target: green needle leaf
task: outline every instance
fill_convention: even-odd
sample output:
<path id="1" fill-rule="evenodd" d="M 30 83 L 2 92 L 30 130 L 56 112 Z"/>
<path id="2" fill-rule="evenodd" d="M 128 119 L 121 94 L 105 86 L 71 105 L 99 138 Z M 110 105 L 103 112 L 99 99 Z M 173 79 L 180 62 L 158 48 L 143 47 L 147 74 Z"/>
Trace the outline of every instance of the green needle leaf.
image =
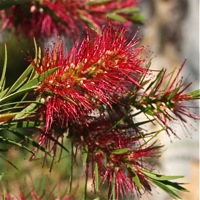
<path id="1" fill-rule="evenodd" d="M 111 2 L 111 0 L 94 0 L 96 1 L 90 0 L 91 1 L 87 2 L 88 5 L 92 5 L 103 4 L 109 2 Z"/>
<path id="2" fill-rule="evenodd" d="M 191 100 L 193 100 L 200 99 L 200 89 L 196 89 L 198 90 L 195 90 L 191 92 L 187 93 L 187 95 L 189 95 Z"/>
<path id="3" fill-rule="evenodd" d="M 30 64 L 22 74 L 13 85 L 12 85 L 7 94 L 9 94 L 17 90 L 28 78 L 30 74 L 33 69 L 33 66 L 31 65 Z"/>
<path id="4" fill-rule="evenodd" d="M 0 93 L 0 99 L 4 97 L 4 96 L 7 92 L 9 88 L 6 89 L 1 92 Z"/>
<path id="5" fill-rule="evenodd" d="M 88 157 L 88 148 L 89 147 L 85 146 L 83 154 L 83 165 L 86 166 Z"/>
<path id="6" fill-rule="evenodd" d="M 107 13 L 106 16 L 111 19 L 121 22 L 125 22 L 127 20 L 125 18 L 121 16 L 114 12 L 110 13 Z"/>
<path id="7" fill-rule="evenodd" d="M 34 87 L 26 88 L 22 90 L 16 92 L 4 97 L 1 99 L 0 100 L 0 105 L 4 105 L 3 104 L 8 102 L 12 100 L 17 98 L 18 97 L 23 97 L 23 95 L 24 95 L 28 92 L 33 91 L 36 87 L 37 86 Z"/>
<path id="8" fill-rule="evenodd" d="M 34 152 L 27 147 L 23 145 L 22 144 L 15 141 L 11 139 L 2 137 L 1 135 L 0 138 L 0 142 L 4 144 L 8 144 L 16 146 L 24 149 L 34 155 Z"/>
<path id="9" fill-rule="evenodd" d="M 160 80 L 163 78 L 165 72 L 163 68 L 157 75 L 155 79 L 149 83 L 148 88 L 147 86 L 146 91 L 151 90 L 151 93 L 153 93 L 155 89 L 155 88 Z"/>
<path id="10" fill-rule="evenodd" d="M 187 192 L 187 190 L 179 184 L 182 184 L 180 183 L 168 181 L 171 180 L 177 179 L 179 178 L 183 178 L 183 176 L 167 176 L 161 175 L 151 172 L 150 172 L 146 170 L 142 170 L 144 174 L 148 177 L 149 177 L 149 181 L 150 181 L 166 192 L 172 197 L 176 199 L 176 198 L 180 199 L 182 198 L 178 195 L 178 191 L 183 191 Z"/>
<path id="11" fill-rule="evenodd" d="M 10 128 L 10 129 L 7 130 L 12 133 L 21 139 L 29 144 L 30 144 L 34 147 L 35 147 L 40 150 L 49 155 L 50 155 L 47 150 L 43 147 L 39 145 L 39 144 L 29 137 L 20 132 L 20 128 L 19 130 L 14 129 L 16 130 Z M 32 150 L 28 149 L 28 146 L 27 148 L 24 144 L 23 146 L 20 142 L 20 145 L 33 154 L 34 154 Z M 21 130 L 23 130 L 22 128 Z"/>
<path id="12" fill-rule="evenodd" d="M 172 180 L 182 178 L 185 176 L 167 176 L 158 174 L 144 170 L 142 170 L 144 174 L 153 179 L 163 181 L 168 180 Z"/>
<path id="13" fill-rule="evenodd" d="M 138 188 L 141 189 L 142 187 L 140 180 L 138 176 L 132 168 L 130 165 L 128 168 L 128 172 L 129 171 L 131 175 L 133 180 Z"/>
<path id="14" fill-rule="evenodd" d="M 180 88 L 179 87 L 175 89 L 174 89 L 170 95 L 169 93 L 169 97 L 168 95 L 167 99 L 170 100 L 179 92 Z"/>
<path id="15" fill-rule="evenodd" d="M 166 192 L 173 198 L 178 199 L 176 198 L 181 199 L 181 198 L 178 194 L 178 190 L 181 190 L 188 191 L 182 187 L 177 183 L 176 182 L 176 186 L 175 183 L 168 181 L 169 182 L 164 182 L 155 180 L 151 180 L 152 184 L 153 183 Z M 178 187 L 179 189 L 177 189 Z M 181 187 L 182 189 L 180 189 Z"/>
<path id="16" fill-rule="evenodd" d="M 54 73 L 59 67 L 57 67 L 52 69 L 51 69 L 45 72 L 40 75 L 38 75 L 27 83 L 28 84 L 23 85 L 20 89 L 20 91 L 26 89 L 30 88 L 35 86 L 44 80 L 50 75 Z"/>
<path id="17" fill-rule="evenodd" d="M 117 149 L 112 151 L 113 154 L 122 154 L 126 153 L 130 151 L 130 148 L 125 148 L 121 149 Z"/>
<path id="18" fill-rule="evenodd" d="M 118 9 L 114 12 L 119 13 L 132 13 L 140 11 L 139 10 L 139 8 L 137 7 L 125 7 L 127 8 Z"/>
<path id="19" fill-rule="evenodd" d="M 37 88 L 37 85 L 41 82 L 47 77 L 56 71 L 59 68 L 54 68 L 52 69 L 51 69 L 40 75 L 37 75 L 37 77 L 31 80 L 20 88 L 16 92 L 4 97 L 5 98 L 0 99 L 0 105 L 1 105 L 10 101 L 11 100 L 21 96 L 22 97 L 24 96 L 22 95 L 28 94 L 26 93 L 32 91 Z"/>
<path id="20" fill-rule="evenodd" d="M 34 112 L 34 110 L 38 109 L 35 107 L 39 104 L 35 103 L 31 103 L 30 105 L 25 108 L 20 112 L 15 115 L 14 119 L 19 119 L 25 116 L 29 115 Z"/>
<path id="21" fill-rule="evenodd" d="M 7 65 L 7 47 L 5 43 L 4 50 L 5 48 L 4 52 L 5 50 L 4 62 L 3 69 L 0 81 L 0 91 L 3 91 L 4 89 L 5 81 L 5 77 Z"/>

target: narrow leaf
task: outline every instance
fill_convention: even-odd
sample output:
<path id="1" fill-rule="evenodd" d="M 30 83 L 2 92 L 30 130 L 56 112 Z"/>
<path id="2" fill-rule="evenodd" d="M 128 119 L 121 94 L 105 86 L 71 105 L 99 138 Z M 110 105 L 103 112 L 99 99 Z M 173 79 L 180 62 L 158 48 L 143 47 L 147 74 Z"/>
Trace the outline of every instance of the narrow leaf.
<path id="1" fill-rule="evenodd" d="M 94 22 L 91 16 L 87 14 L 87 17 L 86 15 L 85 17 L 86 13 L 83 13 L 83 15 L 80 11 L 79 14 L 79 15 L 82 20 L 87 23 L 88 26 L 93 29 L 98 33 L 101 33 L 100 26 L 99 28 L 98 24 L 96 24 L 95 20 Z"/>
<path id="2" fill-rule="evenodd" d="M 19 97 L 23 97 L 23 95 L 27 94 L 27 92 L 33 91 L 36 87 L 37 86 L 33 87 L 27 88 L 26 89 L 18 91 L 2 98 L 1 100 L 0 98 L 0 105 L 4 105 L 3 104 L 8 102 Z"/>
<path id="3" fill-rule="evenodd" d="M 0 91 L 3 91 L 4 90 L 5 80 L 6 71 L 7 65 L 7 47 L 5 43 L 4 50 L 5 51 L 4 62 L 3 69 L 0 81 Z"/>
<path id="4" fill-rule="evenodd" d="M 129 166 L 128 169 L 133 179 L 133 180 L 138 188 L 141 189 L 142 187 L 140 180 L 138 176 L 132 168 L 133 167 Z"/>
<path id="5" fill-rule="evenodd" d="M 40 145 L 35 141 L 31 138 L 27 136 L 22 133 L 20 133 L 20 131 L 15 129 L 15 130 L 10 128 L 10 129 L 7 130 L 12 133 L 27 143 L 34 147 L 35 147 L 40 150 L 49 155 L 50 155 L 46 149 Z M 31 149 L 30 152 L 32 153 Z M 29 148 L 27 147 L 26 147 L 27 149 Z"/>
<path id="6" fill-rule="evenodd" d="M 178 196 L 178 191 L 188 191 L 185 188 L 180 185 L 180 183 L 168 181 L 171 180 L 177 179 L 179 178 L 183 178 L 183 176 L 167 176 L 161 175 L 151 172 L 150 172 L 146 170 L 142 170 L 145 175 L 150 178 L 149 181 L 150 181 L 159 187 L 166 192 L 172 197 L 181 199 L 179 195 Z"/>
<path id="7" fill-rule="evenodd" d="M 8 92 L 7 94 L 9 94 L 17 90 L 28 78 L 28 77 L 33 69 L 33 66 L 31 65 L 30 64 L 22 74 L 11 87 Z"/>
<path id="8" fill-rule="evenodd" d="M 113 154 L 122 154 L 126 153 L 130 151 L 130 148 L 125 148 L 121 149 L 117 149 L 112 151 Z"/>
<path id="9" fill-rule="evenodd" d="M 200 89 L 196 89 L 198 90 L 195 90 L 191 92 L 190 92 L 186 94 L 192 97 L 190 98 L 191 100 L 200 99 Z"/>
<path id="10" fill-rule="evenodd" d="M 3 138 L 5 137 L 0 136 L 0 142 L 4 144 L 8 144 L 16 146 L 26 150 L 27 151 L 33 154 L 34 156 L 34 152 L 27 147 L 23 145 L 20 143 L 8 138 Z"/>
<path id="11" fill-rule="evenodd" d="M 4 123 L 12 119 L 17 113 L 7 113 L 3 114 L 0 114 L 0 123 Z"/>
<path id="12" fill-rule="evenodd" d="M 132 13 L 140 11 L 139 10 L 139 8 L 137 7 L 125 7 L 127 8 L 118 9 L 114 12 L 119 13 Z"/>
<path id="13" fill-rule="evenodd" d="M 58 69 L 56 68 L 52 68 L 54 69 L 51 69 L 42 74 L 31 80 L 14 93 L 11 94 L 1 99 L 0 100 L 0 105 L 10 101 L 11 100 L 15 99 L 16 98 L 21 96 L 22 98 L 23 96 L 23 95 L 27 94 L 27 92 L 33 91 L 36 87 L 37 89 L 37 84 L 41 82 L 47 77 L 53 73 Z"/>
<path id="14" fill-rule="evenodd" d="M 87 162 L 88 156 L 88 150 L 87 146 L 85 146 L 83 154 L 83 165 L 85 166 Z"/>
<path id="15" fill-rule="evenodd" d="M 20 170 L 16 167 L 16 165 L 13 164 L 12 162 L 4 158 L 1 155 L 0 158 L 12 166 L 12 167 L 14 167 L 16 170 Z M 0 178 L 1 179 L 1 177 Z M 1 176 L 1 175 L 0 175 Z"/>
<path id="16" fill-rule="evenodd" d="M 167 99 L 170 100 L 177 94 L 180 89 L 180 87 L 177 88 L 176 88 L 168 95 Z"/>
<path id="17" fill-rule="evenodd" d="M 25 108 L 20 112 L 15 115 L 14 119 L 19 119 L 27 115 L 29 115 L 34 112 L 35 109 L 38 104 L 36 103 L 31 103 L 30 105 Z"/>
<path id="18" fill-rule="evenodd" d="M 148 170 L 142 170 L 144 174 L 153 179 L 158 180 L 163 180 L 161 181 L 168 180 L 172 180 L 182 178 L 185 176 L 168 176 L 162 175 L 147 171 Z"/>
<path id="19" fill-rule="evenodd" d="M 63 97 L 58 95 L 55 96 L 57 96 L 61 99 L 63 99 L 72 103 L 75 105 L 77 105 L 77 103 L 68 97 L 67 96 Z M 55 94 L 54 93 L 49 91 L 45 91 L 45 95 L 46 94 L 50 96 L 54 96 Z"/>
<path id="20" fill-rule="evenodd" d="M 88 1 L 87 4 L 90 5 L 104 4 L 105 3 L 111 2 L 111 0 L 94 0 L 96 1 L 91 0 L 93 1 Z"/>
<path id="21" fill-rule="evenodd" d="M 57 138 L 55 138 L 48 134 L 45 134 L 45 136 L 47 136 L 50 140 L 54 142 L 63 149 L 67 152 L 69 153 L 69 151 L 63 144 L 59 142 Z"/>
<path id="22" fill-rule="evenodd" d="M 110 13 L 107 13 L 106 16 L 111 19 L 121 22 L 125 22 L 127 20 L 125 18 L 121 16 L 114 12 Z"/>
<path id="23" fill-rule="evenodd" d="M 167 185 L 166 185 L 159 181 L 155 180 L 151 180 L 152 182 L 153 183 L 163 190 L 167 193 L 173 198 L 178 199 L 176 198 L 181 199 L 181 197 L 180 197 L 175 189 L 170 187 Z"/>
<path id="24" fill-rule="evenodd" d="M 44 122 L 43 121 L 39 121 L 38 119 L 38 121 L 34 120 L 35 121 L 30 121 L 30 119 L 27 119 L 26 117 L 26 119 L 22 121 L 23 120 L 17 121 L 11 121 L 7 123 L 1 124 L 0 129 L 1 130 L 5 130 L 10 129 L 15 130 L 17 128 L 35 128 L 39 127 L 44 126 Z"/>
<path id="25" fill-rule="evenodd" d="M 155 88 L 160 81 L 162 80 L 165 73 L 165 71 L 163 68 L 157 75 L 155 79 L 151 82 L 150 83 L 146 89 L 147 92 L 150 88 L 151 90 L 150 94 L 152 94 L 155 90 Z"/>
<path id="26" fill-rule="evenodd" d="M 44 80 L 46 79 L 44 78 L 46 78 L 55 72 L 58 68 L 58 67 L 51 69 L 45 72 L 40 75 L 38 75 L 27 83 L 28 84 L 23 85 L 20 89 L 20 91 L 25 89 L 30 88 L 37 85 L 38 84 Z"/>
<path id="27" fill-rule="evenodd" d="M 0 99 L 4 97 L 4 96 L 7 92 L 9 88 L 6 89 L 1 92 L 0 93 Z"/>

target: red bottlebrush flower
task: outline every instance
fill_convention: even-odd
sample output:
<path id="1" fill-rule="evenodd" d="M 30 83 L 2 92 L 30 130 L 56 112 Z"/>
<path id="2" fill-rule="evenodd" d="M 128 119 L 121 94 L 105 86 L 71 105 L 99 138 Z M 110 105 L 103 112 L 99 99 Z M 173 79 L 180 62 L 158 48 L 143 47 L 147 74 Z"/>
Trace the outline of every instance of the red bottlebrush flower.
<path id="1" fill-rule="evenodd" d="M 99 157 L 98 153 L 92 156 L 92 150 L 89 156 L 94 159 L 90 161 L 98 164 L 99 173 L 102 179 L 102 183 L 108 182 L 109 187 L 115 187 L 116 193 L 116 200 L 119 196 L 138 195 L 143 191 L 151 191 L 150 184 L 147 177 L 143 174 L 142 169 L 151 169 L 152 167 L 147 161 L 147 157 L 152 159 L 159 156 L 158 153 L 160 146 L 156 146 L 142 147 L 140 139 L 133 139 L 130 137 L 124 136 L 122 132 L 116 136 L 113 132 L 109 136 L 107 135 L 101 136 L 98 142 L 100 146 L 96 145 L 96 147 L 104 156 Z M 137 177 L 141 185 L 139 187 L 132 177 Z M 115 149 L 119 145 L 118 141 L 121 143 L 125 143 L 121 148 Z M 105 140 L 100 139 L 108 137 L 110 140 L 105 143 Z M 110 145 L 104 149 L 100 147 L 105 144 Z M 116 139 L 117 136 L 118 142 Z"/>
<path id="2" fill-rule="evenodd" d="M 200 117 L 196 114 L 192 112 L 195 112 L 190 110 L 199 109 L 192 100 L 194 100 L 193 94 L 191 93 L 186 93 L 186 91 L 191 84 L 192 83 L 185 85 L 182 79 L 178 79 L 179 76 L 183 68 L 185 62 L 184 62 L 172 81 L 171 82 L 163 95 L 162 99 L 165 99 L 165 107 L 163 111 L 163 117 L 161 116 L 162 112 L 159 117 L 166 126 L 167 130 L 168 132 L 168 130 L 172 132 L 176 135 L 173 130 L 169 125 L 168 127 L 168 121 L 179 120 L 185 124 L 188 122 L 188 119 L 199 120 L 200 120 Z M 198 92 L 197 91 L 199 97 L 199 90 Z"/>
<path id="3" fill-rule="evenodd" d="M 74 127 L 71 134 L 74 136 L 73 139 L 77 146 L 87 147 L 88 154 L 87 159 L 87 170 L 86 176 L 88 176 L 89 169 L 91 169 L 95 187 L 95 178 L 94 173 L 98 173 L 93 170 L 96 163 L 98 167 L 98 172 L 101 179 L 102 184 L 108 183 L 110 190 L 110 192 L 114 186 L 116 193 L 116 199 L 119 199 L 119 196 L 138 195 L 143 191 L 150 191 L 151 189 L 148 179 L 142 171 L 144 169 L 152 169 L 152 164 L 148 164 L 147 158 L 151 158 L 151 159 L 159 157 L 159 150 L 162 146 L 156 146 L 155 143 L 149 146 L 144 144 L 143 137 L 139 131 L 139 127 L 134 127 L 134 125 L 130 127 L 126 126 L 126 122 L 119 119 L 123 119 L 123 115 L 117 117 L 117 109 L 115 115 L 108 116 L 103 114 L 99 117 L 94 118 L 86 125 L 81 123 L 73 126 Z M 140 186 L 138 186 L 133 177 L 137 177 L 140 183 Z M 121 121 L 121 123 L 117 122 Z"/>
<path id="4" fill-rule="evenodd" d="M 178 77 L 182 70 L 184 66 L 185 62 L 184 62 L 166 91 L 165 94 L 169 100 L 168 108 L 172 110 L 172 111 L 175 115 L 177 117 L 186 124 L 187 120 L 183 118 L 186 117 L 188 117 L 195 120 L 200 120 L 200 117 L 190 111 L 190 109 L 194 109 L 195 107 L 194 103 L 190 102 L 193 100 L 194 100 L 194 93 L 186 93 L 186 91 L 192 83 L 185 85 L 182 79 L 179 80 Z M 197 91 L 197 95 L 199 96 L 200 91 Z"/>
<path id="5" fill-rule="evenodd" d="M 118 168 L 113 168 L 107 167 L 104 176 L 103 183 L 106 181 L 108 181 L 109 187 L 111 191 L 114 187 L 114 189 L 116 192 L 116 200 L 118 200 L 120 196 L 122 197 L 125 195 L 137 195 L 137 191 L 133 180 L 131 176 L 127 175 L 127 173 L 122 170 L 121 170 Z M 109 197 L 110 198 L 113 196 Z M 112 195 L 111 193 L 110 195 Z"/>
<path id="6" fill-rule="evenodd" d="M 41 4 L 37 2 L 38 3 L 30 3 L 19 5 L 13 5 L 8 11 L 2 10 L 0 14 L 3 21 L 4 21 L 2 29 L 8 28 L 10 29 L 14 27 L 17 34 L 21 34 L 32 37 L 35 36 L 35 37 L 52 36 L 53 34 L 70 33 L 70 29 L 76 31 L 77 26 L 73 20 L 71 16 L 74 9 L 71 9 L 71 5 L 69 1 L 68 8 L 72 11 L 67 12 L 62 3 L 52 3 L 49 1 L 43 1 Z M 77 0 L 77 10 L 80 3 L 79 4 Z M 63 20 L 64 17 L 64 22 Z"/>
<path id="7" fill-rule="evenodd" d="M 3 22 L 2 29 L 8 28 L 10 29 L 14 27 L 16 32 L 20 34 L 37 37 L 50 36 L 53 34 L 65 34 L 70 35 L 73 33 L 77 33 L 74 35 L 79 35 L 87 26 L 91 26 L 100 32 L 102 26 L 107 20 L 107 14 L 115 11 L 119 9 L 117 13 L 120 18 L 122 18 L 121 21 L 133 21 L 135 17 L 131 15 L 131 13 L 126 10 L 134 7 L 137 5 L 138 1 L 129 0 L 113 2 L 114 1 L 109 1 L 101 3 L 97 3 L 84 0 L 75 1 L 73 0 L 56 0 L 54 1 L 44 0 L 18 5 L 14 5 L 8 9 L 0 11 L 0 17 Z M 122 10 L 125 9 L 125 12 Z"/>
<path id="8" fill-rule="evenodd" d="M 91 30 L 88 31 L 87 38 L 80 42 L 75 44 L 71 51 L 67 54 L 64 53 L 63 45 L 59 44 L 54 46 L 53 51 L 47 50 L 46 55 L 39 61 L 37 63 L 33 62 L 36 70 L 39 74 L 41 74 L 53 68 L 59 67 L 54 73 L 46 78 L 38 87 L 37 92 L 42 93 L 44 98 L 46 107 L 44 112 L 46 117 L 46 130 L 50 129 L 51 125 L 54 121 L 60 121 L 61 126 L 67 126 L 68 121 L 80 120 L 83 115 L 87 114 L 100 105 L 107 105 L 111 107 L 112 103 L 120 102 L 120 98 L 124 97 L 131 92 L 130 90 L 130 86 L 140 86 L 138 82 L 139 76 L 147 70 L 142 66 L 145 64 L 145 60 L 140 57 L 145 47 L 135 47 L 138 41 L 135 37 L 130 41 L 125 35 L 125 28 L 116 28 L 110 24 L 103 28 L 101 36 Z"/>
<path id="9" fill-rule="evenodd" d="M 179 120 L 184 123 L 184 126 L 188 121 L 188 119 L 199 120 L 200 118 L 197 114 L 193 113 L 195 109 L 199 109 L 197 105 L 191 101 L 199 99 L 200 93 L 199 89 L 193 92 L 186 93 L 186 91 L 192 83 L 186 84 L 184 83 L 182 78 L 179 79 L 179 76 L 184 66 L 185 61 L 175 75 L 175 71 L 167 76 L 165 76 L 165 70 L 161 71 L 154 81 L 153 80 L 141 96 L 143 96 L 139 101 L 140 103 L 139 107 L 141 107 L 140 105 L 145 105 L 142 108 L 146 113 L 156 117 L 160 121 L 169 135 L 170 132 L 176 135 L 176 134 L 171 126 L 170 122 L 177 120 Z M 165 85 L 165 89 L 160 88 Z M 167 78 L 169 81 L 164 82 Z"/>
<path id="10" fill-rule="evenodd" d="M 142 171 L 144 169 L 152 169 L 152 165 L 148 163 L 147 158 L 151 158 L 151 159 L 159 157 L 159 150 L 162 146 L 156 146 L 152 145 L 147 147 L 142 147 L 140 139 L 139 139 L 134 142 L 133 143 L 133 139 L 129 137 L 129 142 L 127 142 L 127 146 L 133 146 L 129 148 L 120 148 L 116 150 L 110 150 L 110 154 L 107 159 L 108 161 L 104 174 L 102 178 L 103 182 L 108 181 L 111 188 L 112 183 L 114 182 L 115 184 L 114 186 L 116 190 L 117 198 L 118 200 L 119 195 L 123 197 L 124 195 L 128 196 L 129 195 L 140 195 L 142 191 L 151 191 L 150 183 L 149 183 L 148 179 Z M 139 180 L 140 185 L 136 183 L 135 176 Z M 115 173 L 115 177 L 112 176 L 114 176 Z"/>

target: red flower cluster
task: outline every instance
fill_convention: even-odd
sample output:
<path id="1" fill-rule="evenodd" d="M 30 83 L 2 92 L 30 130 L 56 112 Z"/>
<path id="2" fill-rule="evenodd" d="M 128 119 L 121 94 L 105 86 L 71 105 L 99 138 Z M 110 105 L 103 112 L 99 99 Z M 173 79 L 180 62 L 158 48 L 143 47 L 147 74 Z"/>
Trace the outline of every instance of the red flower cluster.
<path id="1" fill-rule="evenodd" d="M 94 165 L 98 165 L 98 172 L 103 184 L 107 180 L 110 187 L 115 187 L 117 197 L 134 193 L 138 193 L 141 189 L 145 190 L 150 188 L 148 178 L 143 174 L 142 169 L 148 168 L 143 159 L 149 157 L 158 157 L 158 151 L 160 147 L 155 145 L 149 146 L 143 143 L 143 137 L 140 132 L 138 127 L 130 120 L 122 119 L 130 112 L 125 109 L 120 109 L 120 106 L 124 107 L 124 99 L 128 98 L 132 93 L 132 89 L 141 87 L 139 82 L 141 77 L 148 72 L 145 67 L 146 61 L 142 56 L 145 47 L 136 47 L 138 40 L 135 36 L 131 39 L 126 37 L 126 30 L 122 27 L 118 27 L 108 24 L 102 31 L 102 35 L 98 35 L 95 31 L 87 30 L 87 37 L 80 42 L 76 42 L 69 53 L 65 53 L 63 43 L 59 42 L 53 46 L 52 50 L 48 49 L 44 57 L 36 62 L 32 62 L 38 74 L 41 75 L 55 68 L 58 69 L 42 81 L 35 92 L 40 94 L 44 101 L 44 106 L 41 107 L 44 118 L 46 122 L 46 130 L 40 135 L 39 144 L 46 148 L 50 147 L 50 151 L 56 154 L 56 149 L 58 138 L 63 136 L 65 131 L 74 143 L 76 148 L 82 150 L 87 148 L 88 153 L 86 177 L 89 175 L 89 169 L 92 168 L 92 175 L 94 180 Z M 132 177 L 133 172 L 138 179 L 141 187 L 135 184 Z M 54 137 L 53 144 L 48 143 Z M 59 126 L 59 131 L 55 129 Z M 112 186 L 113 181 L 116 183 Z"/>
<path id="2" fill-rule="evenodd" d="M 177 136 L 175 132 L 171 126 L 170 122 L 178 120 L 184 124 L 188 123 L 188 119 L 199 120 L 200 118 L 193 110 L 198 109 L 198 105 L 196 105 L 191 101 L 195 99 L 199 98 L 199 93 L 198 91 L 191 93 L 187 93 L 186 89 L 187 90 L 192 83 L 186 84 L 184 83 L 182 78 L 178 78 L 184 66 L 185 62 L 184 62 L 178 71 L 174 70 L 174 72 L 166 76 L 166 70 L 161 70 L 155 80 L 149 80 L 149 86 L 146 87 L 146 90 L 142 91 L 142 93 L 138 92 L 138 97 L 141 96 L 136 107 L 142 110 L 146 114 L 150 115 L 156 118 L 167 132 L 168 134 L 172 133 Z M 165 88 L 162 87 L 166 84 Z"/>
<path id="3" fill-rule="evenodd" d="M 79 34 L 88 26 L 92 26 L 94 29 L 99 30 L 101 29 L 101 25 L 107 21 L 107 14 L 112 12 L 118 10 L 118 14 L 122 21 L 132 21 L 135 19 L 127 9 L 133 8 L 137 5 L 138 1 L 136 0 L 114 1 L 99 2 L 84 0 L 57 0 L 53 1 L 47 0 L 43 0 L 41 1 L 33 1 L 29 3 L 18 5 L 13 5 L 10 9 L 0 11 L 0 18 L 3 22 L 2 29 L 8 28 L 10 29 L 14 27 L 16 32 L 19 34 L 21 34 L 38 37 L 48 36 L 52 36 L 52 34 L 67 34 L 68 36 L 74 33 Z"/>
<path id="4" fill-rule="evenodd" d="M 38 53 L 38 57 L 30 60 L 31 64 L 28 69 L 14 84 L 10 89 L 2 90 L 2 94 L 8 102 L 14 97 L 23 94 L 22 101 L 22 105 L 17 102 L 3 105 L 8 112 L 14 110 L 10 120 L 4 120 L 2 124 L 7 129 L 7 121 L 13 127 L 26 128 L 34 126 L 37 130 L 37 142 L 30 140 L 34 147 L 41 150 L 47 154 L 53 154 L 53 164 L 58 145 L 72 154 L 71 161 L 71 175 L 73 175 L 73 161 L 80 149 L 82 154 L 87 155 L 85 160 L 86 168 L 86 192 L 88 176 L 92 175 L 95 191 L 99 193 L 99 185 L 108 184 L 108 197 L 117 200 L 121 197 L 131 194 L 137 195 L 144 191 L 150 192 L 152 183 L 166 191 L 174 197 L 178 197 L 176 190 L 184 190 L 179 184 L 170 182 L 171 177 L 160 176 L 151 172 L 152 168 L 152 159 L 159 157 L 161 148 L 154 139 L 161 131 L 144 130 L 142 126 L 155 121 L 162 126 L 161 129 L 175 134 L 169 123 L 177 118 L 186 124 L 186 117 L 193 119 L 200 119 L 200 118 L 188 110 L 189 106 L 182 103 L 199 98 L 199 90 L 188 94 L 184 93 L 187 88 L 178 77 L 183 67 L 179 70 L 175 77 L 171 76 L 165 89 L 161 89 L 165 79 L 165 70 L 161 70 L 154 79 L 147 77 L 149 70 L 146 66 L 146 60 L 143 56 L 145 48 L 141 46 L 137 46 L 139 41 L 136 36 L 128 38 L 126 28 L 117 26 L 111 22 L 100 28 L 108 17 L 122 21 L 132 20 L 130 13 L 138 1 L 129 0 L 119 1 L 108 0 L 104 1 L 74 0 L 41 0 L 23 4 L 14 5 L 7 10 L 1 10 L 0 16 L 4 21 L 2 29 L 15 27 L 17 32 L 32 36 L 52 36 L 52 34 L 75 33 L 79 34 L 80 30 L 85 30 L 86 36 L 80 41 L 76 41 L 70 51 L 66 51 L 64 43 L 59 40 L 51 48 L 47 49 L 43 57 Z M 36 101 L 24 108 L 23 104 L 31 103 L 23 99 L 30 90 L 35 93 Z M 72 141 L 71 153 L 63 144 L 64 134 Z M 36 72 L 35 76 L 30 75 L 28 79 L 22 80 L 34 66 Z M 29 137 L 8 129 L 12 133 L 29 141 Z M 146 119 L 141 119 L 138 123 L 136 118 L 141 113 L 145 114 Z M 16 104 L 13 110 L 6 107 Z M 2 138 L 2 142 L 10 142 L 10 140 Z M 3 76 L 1 82 L 3 89 L 4 83 Z M 17 115 L 14 111 L 22 109 Z M 94 28 L 86 28 L 86 24 Z M 149 157 L 151 164 L 147 161 Z M 5 70 L 4 66 L 3 75 Z"/>
<path id="5" fill-rule="evenodd" d="M 192 83 L 186 84 L 184 84 L 183 79 L 179 79 L 179 76 L 184 66 L 185 62 L 184 62 L 181 67 L 178 71 L 171 83 L 165 92 L 164 96 L 169 100 L 170 104 L 168 107 L 168 108 L 172 110 L 172 111 L 178 119 L 180 119 L 182 122 L 187 123 L 187 119 L 184 117 L 188 117 L 195 120 L 199 120 L 200 118 L 199 116 L 193 113 L 192 112 L 190 109 L 194 109 L 195 107 L 195 105 L 189 101 L 193 100 L 194 97 L 195 96 L 189 93 L 187 95 L 186 91 Z"/>
<path id="6" fill-rule="evenodd" d="M 143 172 L 144 169 L 153 170 L 149 168 L 149 164 L 147 161 L 147 157 L 152 159 L 161 156 L 159 151 L 161 147 L 155 144 L 149 145 L 145 144 L 143 136 L 141 134 L 134 125 L 130 128 L 120 117 L 120 113 L 116 110 L 115 114 L 109 115 L 107 117 L 107 110 L 105 113 L 101 113 L 101 117 L 93 117 L 87 125 L 83 124 L 73 124 L 73 129 L 71 129 L 74 141 L 77 147 L 83 148 L 87 147 L 87 164 L 86 175 L 89 175 L 89 169 L 92 169 L 91 173 L 94 180 L 97 172 L 95 169 L 95 164 L 97 164 L 99 178 L 101 179 L 101 184 L 109 183 L 110 191 L 114 189 L 116 192 L 116 199 L 119 199 L 119 196 L 130 195 L 130 194 L 139 195 L 141 190 L 150 192 L 150 184 L 147 176 Z M 137 178 L 136 182 L 133 177 Z M 94 188 L 96 183 L 94 182 Z M 121 121 L 121 123 L 117 122 Z"/>
<path id="7" fill-rule="evenodd" d="M 38 63 L 33 63 L 37 72 L 41 74 L 53 68 L 59 67 L 54 73 L 46 78 L 38 87 L 37 92 L 42 93 L 44 98 L 46 107 L 45 106 L 46 130 L 48 131 L 53 123 L 59 123 L 63 127 L 67 127 L 69 121 L 75 121 L 84 120 L 83 116 L 88 114 L 94 109 L 102 105 L 111 107 L 113 103 L 120 103 L 120 98 L 125 97 L 128 93 L 130 96 L 130 87 L 136 86 L 140 87 L 138 81 L 138 77 L 147 71 L 145 67 L 144 68 L 145 60 L 140 56 L 144 49 L 143 47 L 135 47 L 138 41 L 135 37 L 129 41 L 129 38 L 125 37 L 125 28 L 117 28 L 109 25 L 103 28 L 101 36 L 90 30 L 84 40 L 75 44 L 71 51 L 65 55 L 63 44 L 55 45 L 52 51 L 48 50 L 43 58 Z"/>

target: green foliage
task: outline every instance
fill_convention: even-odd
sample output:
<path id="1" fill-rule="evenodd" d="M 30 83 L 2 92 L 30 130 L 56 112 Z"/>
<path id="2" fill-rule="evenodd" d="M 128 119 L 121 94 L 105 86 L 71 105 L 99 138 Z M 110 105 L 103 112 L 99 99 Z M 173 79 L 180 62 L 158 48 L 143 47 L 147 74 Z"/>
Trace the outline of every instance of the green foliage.
<path id="1" fill-rule="evenodd" d="M 56 71 L 56 68 L 39 75 L 34 70 L 33 65 L 29 65 L 27 68 L 11 87 L 4 89 L 7 63 L 7 49 L 5 45 L 5 60 L 2 73 L 0 84 L 1 89 L 0 96 L 1 97 L 0 102 L 0 131 L 5 131 L 6 130 L 23 140 L 26 144 L 21 144 L 21 142 L 16 141 L 16 139 L 9 138 L 6 136 L 0 136 L 0 142 L 4 144 L 18 146 L 16 147 L 22 148 L 35 155 L 34 151 L 27 146 L 31 144 L 31 148 L 34 147 L 46 153 L 48 153 L 45 148 L 41 146 L 30 137 L 24 134 L 24 131 L 28 131 L 30 129 L 36 128 L 42 124 L 29 120 L 28 124 L 26 119 L 25 122 L 23 119 L 32 115 L 38 109 L 37 105 L 42 103 L 39 98 L 35 101 L 28 101 L 25 99 L 28 91 L 32 93 L 37 86 L 39 82 L 43 81 L 46 77 Z M 40 59 L 40 50 L 38 51 L 35 45 L 36 49 L 35 54 Z"/>
<path id="2" fill-rule="evenodd" d="M 180 195 L 179 197 L 179 193 L 180 191 L 189 192 L 189 191 L 185 189 L 185 188 L 181 186 L 181 183 L 175 182 L 170 181 L 172 180 L 182 178 L 184 177 L 182 176 L 166 176 L 154 173 L 144 170 L 143 171 L 143 172 L 149 179 L 152 183 L 156 185 L 169 194 L 172 198 L 177 199 L 181 199 Z"/>

